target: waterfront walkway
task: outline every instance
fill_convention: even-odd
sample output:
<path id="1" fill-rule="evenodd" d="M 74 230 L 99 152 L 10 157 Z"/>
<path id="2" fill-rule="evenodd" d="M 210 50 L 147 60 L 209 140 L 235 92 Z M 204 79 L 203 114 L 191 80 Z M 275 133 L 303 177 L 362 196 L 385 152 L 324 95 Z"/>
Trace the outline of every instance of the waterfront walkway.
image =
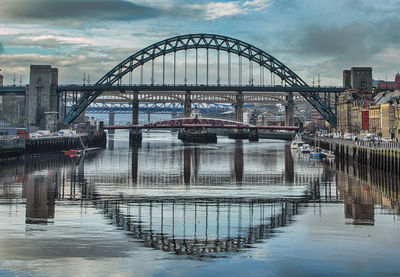
<path id="1" fill-rule="evenodd" d="M 375 142 L 355 141 L 338 139 L 311 137 L 304 137 L 303 139 L 312 146 L 319 147 L 330 151 L 334 151 L 337 160 L 348 163 L 353 162 L 375 168 L 385 170 L 385 171 L 397 174 L 400 172 L 400 144 L 397 142 Z"/>

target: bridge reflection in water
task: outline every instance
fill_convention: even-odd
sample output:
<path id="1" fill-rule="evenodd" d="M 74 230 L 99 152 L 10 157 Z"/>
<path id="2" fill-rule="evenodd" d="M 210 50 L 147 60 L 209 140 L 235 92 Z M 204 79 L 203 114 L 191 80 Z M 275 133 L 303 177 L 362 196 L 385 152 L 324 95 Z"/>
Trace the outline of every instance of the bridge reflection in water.
<path id="1" fill-rule="evenodd" d="M 240 184 L 244 183 L 261 184 L 289 184 L 300 186 L 304 186 L 317 181 L 320 173 L 302 172 L 295 172 L 294 162 L 289 145 L 285 146 L 284 151 L 271 150 L 265 153 L 253 152 L 251 156 L 244 157 L 243 142 L 238 140 L 234 145 L 234 149 L 223 153 L 194 145 L 175 149 L 172 153 L 167 153 L 161 149 L 148 144 L 141 148 L 132 147 L 130 152 L 119 152 L 112 160 L 112 169 L 106 169 L 101 167 L 91 168 L 89 183 L 98 182 L 126 186 L 127 184 L 140 187 L 156 186 L 160 187 L 173 185 L 178 186 L 192 185 L 213 186 L 217 184 Z M 271 164 L 281 163 L 285 166 L 272 171 L 268 169 Z M 148 160 L 154 160 L 157 168 L 144 166 Z M 109 162 L 109 157 L 99 157 L 100 163 Z M 115 143 L 110 143 L 112 150 Z M 245 173 L 244 167 L 248 169 Z M 222 170 L 217 170 L 222 166 Z"/>
<path id="2" fill-rule="evenodd" d="M 253 244 L 273 236 L 276 228 L 282 227 L 290 223 L 292 216 L 299 213 L 297 201 L 273 199 L 268 200 L 234 199 L 169 199 L 156 201 L 108 201 L 108 200 L 96 202 L 96 206 L 102 210 L 105 216 L 111 220 L 115 226 L 124 230 L 134 239 L 142 241 L 146 246 L 169 252 L 198 256 L 214 255 L 227 252 L 235 252 L 249 247 Z"/>
<path id="3" fill-rule="evenodd" d="M 374 225 L 376 213 L 400 215 L 399 179 L 384 172 L 361 167 L 346 167 L 342 170 L 336 170 L 335 165 L 327 166 L 316 163 L 310 171 L 301 170 L 302 166 L 309 168 L 308 160 L 294 154 L 287 148 L 280 151 L 268 150 L 267 158 L 255 150 L 250 158 L 241 141 L 234 143 L 233 151 L 222 152 L 191 146 L 176 148 L 175 159 L 168 159 L 161 147 L 133 148 L 130 153 L 120 151 L 113 156 L 106 152 L 80 159 L 73 160 L 58 156 L 26 161 L 16 166 L 8 165 L 0 169 L 0 203 L 14 205 L 18 199 L 25 199 L 27 224 L 48 224 L 54 221 L 60 205 L 77 203 L 86 208 L 94 207 L 119 229 L 124 230 L 127 235 L 149 247 L 173 253 L 197 256 L 222 256 L 229 252 L 237 252 L 271 237 L 293 222 L 295 216 L 310 208 L 317 209 L 328 203 L 344 203 L 344 216 L 348 224 Z M 280 185 L 299 189 L 291 195 L 279 196 L 267 194 L 261 195 L 273 185 Z M 143 165 L 151 155 L 162 157 L 150 163 L 157 166 L 161 173 Z M 218 160 L 229 160 L 228 168 L 214 170 L 215 164 L 204 166 L 212 161 L 218 164 Z M 269 162 L 284 164 L 283 169 L 267 171 L 262 168 L 271 168 Z M 259 195 L 242 195 L 255 186 Z M 219 186 L 228 193 L 224 195 L 215 190 L 214 186 Z M 229 194 L 231 187 L 236 186 L 236 193 Z M 156 195 L 146 194 L 147 188 Z M 111 167 L 107 173 L 104 167 Z M 258 173 L 249 170 L 254 167 Z M 191 191 L 187 195 L 181 191 Z"/>

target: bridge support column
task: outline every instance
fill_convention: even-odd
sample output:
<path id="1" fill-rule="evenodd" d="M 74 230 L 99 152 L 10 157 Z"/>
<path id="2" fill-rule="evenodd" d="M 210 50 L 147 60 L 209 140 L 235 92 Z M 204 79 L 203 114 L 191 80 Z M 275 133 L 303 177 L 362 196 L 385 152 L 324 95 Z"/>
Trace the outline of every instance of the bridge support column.
<path id="1" fill-rule="evenodd" d="M 293 126 L 294 124 L 294 103 L 293 92 L 289 92 L 287 96 L 286 95 L 287 103 L 285 106 L 285 126 Z"/>
<path id="2" fill-rule="evenodd" d="M 248 140 L 251 141 L 259 141 L 259 139 L 258 130 L 256 129 L 251 129 L 249 132 Z"/>
<path id="3" fill-rule="evenodd" d="M 132 125 L 138 125 L 139 123 L 139 95 L 138 91 L 133 92 L 132 111 Z M 134 146 L 141 145 L 142 141 L 142 133 L 140 129 L 134 128 L 130 131 L 129 141 L 129 145 Z"/>
<path id="4" fill-rule="evenodd" d="M 243 122 L 243 96 L 242 91 L 238 91 L 236 96 L 235 113 L 235 120 L 239 122 Z M 249 134 L 247 132 L 243 132 L 243 129 L 234 129 L 234 132 L 229 134 L 229 138 L 234 139 L 245 139 L 249 138 Z"/>
<path id="5" fill-rule="evenodd" d="M 190 91 L 186 91 L 185 97 L 184 108 L 184 116 L 185 118 L 190 117 L 191 117 L 191 111 L 192 113 L 191 106 L 192 106 L 191 93 Z"/>
<path id="6" fill-rule="evenodd" d="M 114 126 L 115 124 L 115 112 L 109 112 L 109 120 L 108 125 L 110 126 Z M 115 134 L 115 130 L 110 129 L 109 131 L 108 129 L 108 134 Z"/>
<path id="7" fill-rule="evenodd" d="M 29 86 L 26 97 L 26 115 L 29 127 L 34 127 L 44 129 L 48 124 L 45 114 L 47 112 L 57 112 L 58 108 L 56 88 L 58 84 L 58 68 L 53 68 L 49 65 L 31 65 L 30 70 L 30 75 Z"/>
<path id="8" fill-rule="evenodd" d="M 238 91 L 236 97 L 235 114 L 235 120 L 239 122 L 243 122 L 243 95 L 241 91 Z"/>

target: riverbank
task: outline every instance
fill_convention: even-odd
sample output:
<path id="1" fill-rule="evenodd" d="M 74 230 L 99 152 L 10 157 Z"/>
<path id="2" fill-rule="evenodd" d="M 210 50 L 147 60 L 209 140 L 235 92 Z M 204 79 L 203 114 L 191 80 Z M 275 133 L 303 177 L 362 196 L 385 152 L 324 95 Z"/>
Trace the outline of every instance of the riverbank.
<path id="1" fill-rule="evenodd" d="M 60 137 L 54 136 L 28 139 L 14 138 L 5 138 L 0 141 L 0 160 L 5 161 L 3 160 L 17 159 L 25 156 L 34 155 L 45 153 L 55 153 L 65 151 L 72 149 L 81 149 L 93 147 L 98 147 L 105 148 L 107 140 L 106 133 L 104 132 L 98 134 L 69 137 Z"/>
<path id="2" fill-rule="evenodd" d="M 367 142 L 359 142 L 321 138 L 303 137 L 304 141 L 313 146 L 334 152 L 337 160 L 347 163 L 355 163 L 377 169 L 396 174 L 400 174 L 400 149 L 396 143 L 378 144 Z"/>

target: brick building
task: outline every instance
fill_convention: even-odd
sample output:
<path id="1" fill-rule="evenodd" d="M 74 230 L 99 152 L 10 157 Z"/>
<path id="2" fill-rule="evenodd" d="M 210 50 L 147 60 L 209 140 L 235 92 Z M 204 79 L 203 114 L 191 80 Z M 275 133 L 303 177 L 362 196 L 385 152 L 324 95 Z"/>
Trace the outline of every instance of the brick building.
<path id="1" fill-rule="evenodd" d="M 395 76 L 395 80 L 393 81 L 386 81 L 380 80 L 376 81 L 376 88 L 381 89 L 387 89 L 391 90 L 396 89 L 400 89 L 400 73 L 397 73 Z"/>

